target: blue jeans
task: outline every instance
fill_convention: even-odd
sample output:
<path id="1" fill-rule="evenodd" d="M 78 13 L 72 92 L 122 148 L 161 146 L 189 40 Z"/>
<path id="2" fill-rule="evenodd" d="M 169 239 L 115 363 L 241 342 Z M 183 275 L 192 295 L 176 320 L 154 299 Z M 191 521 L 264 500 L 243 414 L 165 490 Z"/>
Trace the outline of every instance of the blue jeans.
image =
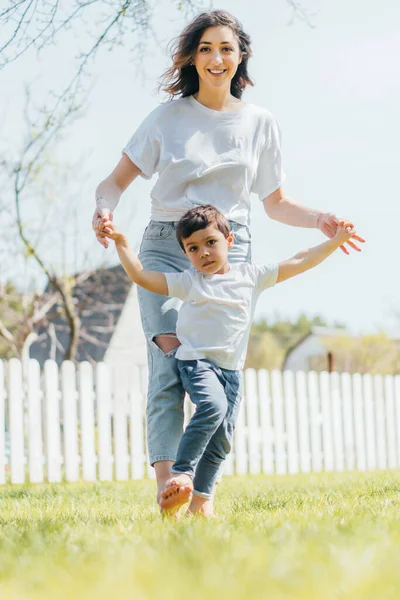
<path id="1" fill-rule="evenodd" d="M 178 446 L 183 432 L 183 408 L 184 392 L 174 350 L 166 355 L 153 340 L 158 336 L 163 335 L 175 336 L 178 312 L 182 302 L 178 299 L 155 294 L 139 287 L 138 294 L 142 323 L 147 342 L 149 378 L 147 404 L 147 440 L 150 463 L 167 460 L 175 462 Z M 139 255 L 141 261 L 145 269 L 166 272 L 181 272 L 189 268 L 191 263 L 180 247 L 176 237 L 176 223 L 168 222 L 151 221 L 144 233 Z M 234 263 L 251 261 L 251 241 L 248 227 L 230 221 L 230 225 L 235 235 L 235 244 L 229 252 L 229 262 Z"/>
<path id="2" fill-rule="evenodd" d="M 193 478 L 194 494 L 206 498 L 211 498 L 221 465 L 231 450 L 232 437 L 241 399 L 241 375 L 240 371 L 223 369 L 206 359 L 201 359 L 184 361 L 178 359 L 178 366 L 183 386 L 196 406 L 196 410 L 182 437 L 178 448 L 176 460 L 171 470 L 172 473 L 184 473 Z"/>

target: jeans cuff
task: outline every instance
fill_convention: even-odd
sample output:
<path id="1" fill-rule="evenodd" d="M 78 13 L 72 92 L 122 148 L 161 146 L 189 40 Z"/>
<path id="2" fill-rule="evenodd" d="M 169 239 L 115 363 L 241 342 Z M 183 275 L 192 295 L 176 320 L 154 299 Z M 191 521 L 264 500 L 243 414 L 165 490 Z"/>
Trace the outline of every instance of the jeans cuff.
<path id="1" fill-rule="evenodd" d="M 212 494 L 207 493 L 198 491 L 197 490 L 193 490 L 193 495 L 198 496 L 205 499 L 210 499 L 212 498 Z"/>
<path id="2" fill-rule="evenodd" d="M 179 471 L 172 469 L 170 470 L 171 474 L 176 474 L 178 475 L 183 474 L 189 476 L 192 480 L 194 476 L 195 475 L 191 472 L 185 471 Z"/>
<path id="3" fill-rule="evenodd" d="M 166 455 L 156 455 L 154 456 L 150 456 L 149 459 L 150 465 L 154 467 L 154 463 L 164 461 L 168 461 L 175 462 L 176 458 L 176 456 Z"/>

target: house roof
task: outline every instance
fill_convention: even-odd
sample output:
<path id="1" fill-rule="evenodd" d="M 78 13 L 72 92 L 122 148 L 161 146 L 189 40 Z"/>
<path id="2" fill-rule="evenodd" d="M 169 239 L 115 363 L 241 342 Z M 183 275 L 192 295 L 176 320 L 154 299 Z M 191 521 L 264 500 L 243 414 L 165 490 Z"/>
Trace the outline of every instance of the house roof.
<path id="1" fill-rule="evenodd" d="M 101 361 L 104 357 L 132 284 L 122 267 L 118 265 L 110 268 L 99 269 L 94 272 L 81 283 L 73 287 L 73 297 L 81 319 L 81 329 L 76 359 L 78 362 L 86 360 L 93 362 Z M 42 367 L 44 362 L 50 358 L 61 364 L 64 354 L 70 340 L 70 335 L 66 320 L 62 313 L 62 307 L 59 302 L 56 307 L 57 315 L 37 331 L 38 339 L 30 347 L 30 357 L 36 359 Z"/>

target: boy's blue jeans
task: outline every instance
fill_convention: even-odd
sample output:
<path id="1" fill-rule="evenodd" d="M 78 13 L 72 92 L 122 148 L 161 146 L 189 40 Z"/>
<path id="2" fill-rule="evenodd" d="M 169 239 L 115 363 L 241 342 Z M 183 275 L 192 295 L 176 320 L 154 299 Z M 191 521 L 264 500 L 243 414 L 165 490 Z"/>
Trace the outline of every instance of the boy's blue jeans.
<path id="1" fill-rule="evenodd" d="M 194 494 L 206 498 L 211 498 L 220 467 L 231 449 L 232 438 L 241 398 L 241 371 L 223 369 L 206 359 L 189 360 L 185 361 L 177 359 L 177 363 L 183 387 L 189 395 L 191 400 L 196 406 L 196 410 L 182 437 L 178 448 L 176 460 L 170 473 L 184 473 L 193 478 Z"/>

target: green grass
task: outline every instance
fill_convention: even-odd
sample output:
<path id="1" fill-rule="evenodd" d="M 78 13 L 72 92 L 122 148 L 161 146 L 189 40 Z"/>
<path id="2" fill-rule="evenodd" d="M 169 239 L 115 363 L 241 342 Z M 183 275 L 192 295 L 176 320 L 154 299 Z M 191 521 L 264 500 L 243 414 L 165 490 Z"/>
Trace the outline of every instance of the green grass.
<path id="1" fill-rule="evenodd" d="M 219 517 L 217 521 L 185 520 L 178 523 L 162 522 L 154 505 L 154 481 L 107 484 L 77 484 L 30 486 L 10 486 L 0 488 L 0 598 L 6 600 L 37 599 L 134 600 L 204 600 L 209 599 L 250 600 L 294 598 L 304 600 L 358 599 L 377 600 L 400 597 L 400 472 L 273 477 L 258 476 L 224 479 L 218 494 L 217 510 Z"/>

